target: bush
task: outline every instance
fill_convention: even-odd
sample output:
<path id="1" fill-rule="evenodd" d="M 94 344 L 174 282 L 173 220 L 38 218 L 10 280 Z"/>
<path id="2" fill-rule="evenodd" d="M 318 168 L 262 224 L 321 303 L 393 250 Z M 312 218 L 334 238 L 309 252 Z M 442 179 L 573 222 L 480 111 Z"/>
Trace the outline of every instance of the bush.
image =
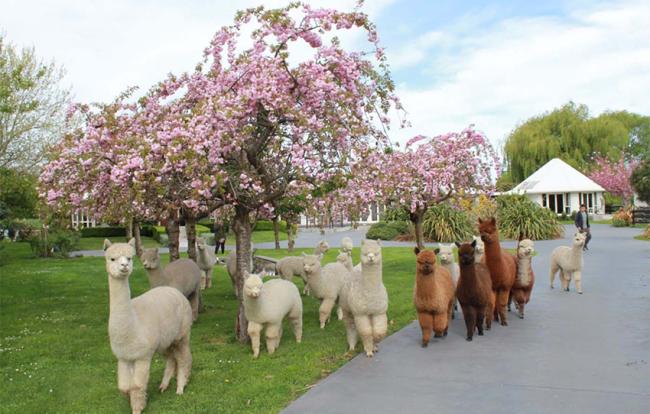
<path id="1" fill-rule="evenodd" d="M 407 234 L 409 231 L 409 226 L 408 222 L 402 221 L 392 221 L 390 222 L 379 222 L 372 225 L 368 230 L 366 234 L 366 239 L 377 239 L 386 240 L 390 241 L 403 234 Z"/>
<path id="2" fill-rule="evenodd" d="M 464 211 L 457 209 L 447 203 L 443 203 L 430 207 L 424 215 L 423 224 L 423 231 L 425 238 L 435 241 L 451 243 L 450 242 L 467 240 L 471 239 L 474 233 L 473 219 Z"/>
<path id="3" fill-rule="evenodd" d="M 384 212 L 380 216 L 380 221 L 388 222 L 395 221 L 408 222 L 410 219 L 408 211 L 402 207 L 398 206 L 396 207 L 387 207 Z"/>
<path id="4" fill-rule="evenodd" d="M 255 225 L 253 229 L 253 231 L 272 231 L 273 229 L 273 222 L 270 220 L 258 220 Z M 286 233 L 287 229 L 287 222 L 283 220 L 280 220 L 279 225 L 279 231 Z"/>
<path id="5" fill-rule="evenodd" d="M 47 237 L 42 230 L 31 236 L 29 240 L 30 246 L 32 250 L 37 256 L 44 257 L 68 257 L 69 253 L 78 247 L 79 237 L 79 233 L 71 231 L 57 229 L 48 232 Z"/>
<path id="6" fill-rule="evenodd" d="M 112 227 L 89 227 L 81 229 L 81 237 L 101 237 L 105 238 L 116 237 L 126 237 L 126 229 L 123 227 L 118 227 L 114 226 Z"/>
<path id="7" fill-rule="evenodd" d="M 612 220 L 612 227 L 629 227 L 632 223 L 632 214 L 630 210 L 627 211 L 623 209 L 621 209 L 613 215 Z"/>
<path id="8" fill-rule="evenodd" d="M 559 222 L 556 214 L 549 210 L 540 206 L 524 195 L 505 195 L 497 198 L 497 208 L 498 224 L 501 236 L 505 238 L 518 239 L 522 234 L 524 238 L 535 240 L 555 239 L 563 236 L 564 232 L 564 228 Z"/>

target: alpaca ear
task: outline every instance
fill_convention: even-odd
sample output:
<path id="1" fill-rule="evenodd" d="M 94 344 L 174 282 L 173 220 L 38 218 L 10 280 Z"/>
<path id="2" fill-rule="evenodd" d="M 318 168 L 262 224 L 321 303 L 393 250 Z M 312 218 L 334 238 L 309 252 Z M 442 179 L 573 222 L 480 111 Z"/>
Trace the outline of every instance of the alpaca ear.
<path id="1" fill-rule="evenodd" d="M 103 250 L 107 250 L 112 244 L 112 243 L 109 239 L 105 239 L 103 245 Z"/>
<path id="2" fill-rule="evenodd" d="M 490 222 L 493 226 L 494 225 L 496 224 L 496 220 L 495 217 L 491 217 Z"/>
<path id="3" fill-rule="evenodd" d="M 475 248 L 477 243 L 478 242 L 474 239 L 471 244 L 472 247 Z M 459 246 L 460 248 L 460 245 Z"/>
<path id="4" fill-rule="evenodd" d="M 421 250 L 420 251 L 419 247 L 416 246 L 414 249 L 414 253 L 417 255 L 419 254 Z"/>
<path id="5" fill-rule="evenodd" d="M 438 247 L 434 249 L 434 253 L 437 254 L 439 254 L 440 250 L 440 248 Z"/>
<path id="6" fill-rule="evenodd" d="M 478 217 L 478 223 L 481 224 L 483 223 L 483 219 L 482 221 L 481 217 Z"/>
<path id="7" fill-rule="evenodd" d="M 457 241 L 456 240 L 455 245 L 459 248 L 461 247 L 461 243 Z M 474 242 L 475 244 L 475 241 Z"/>

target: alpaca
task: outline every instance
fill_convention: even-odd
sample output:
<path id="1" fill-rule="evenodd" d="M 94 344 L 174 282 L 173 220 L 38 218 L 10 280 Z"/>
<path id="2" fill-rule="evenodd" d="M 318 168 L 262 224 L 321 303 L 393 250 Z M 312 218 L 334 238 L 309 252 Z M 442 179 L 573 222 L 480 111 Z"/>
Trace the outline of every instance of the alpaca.
<path id="1" fill-rule="evenodd" d="M 446 336 L 453 309 L 455 289 L 453 280 L 448 269 L 436 264 L 436 255 L 440 249 L 430 250 L 421 250 L 416 246 L 414 250 L 417 257 L 416 262 L 416 276 L 414 292 L 414 303 L 422 332 L 422 347 L 428 346 L 432 330 L 437 338 Z"/>
<path id="2" fill-rule="evenodd" d="M 519 242 L 517 249 L 517 276 L 510 293 L 509 306 L 511 301 L 514 300 L 516 308 L 518 312 L 518 316 L 522 319 L 524 318 L 524 307 L 529 302 L 535 279 L 531 261 L 534 250 L 534 244 L 532 240 L 528 239 L 524 239 Z"/>
<path id="3" fill-rule="evenodd" d="M 236 278 L 237 264 L 236 249 L 231 250 L 226 258 L 225 262 L 227 273 L 228 273 L 232 283 L 233 289 L 236 289 Z M 252 271 L 254 267 L 253 259 L 253 255 L 255 254 L 256 249 L 254 249 L 252 241 L 250 246 L 251 256 L 249 264 L 249 269 Z"/>
<path id="4" fill-rule="evenodd" d="M 344 253 L 346 253 L 351 256 L 353 248 L 353 243 L 350 237 L 344 237 L 341 241 L 341 247 L 340 251 Z"/>
<path id="5" fill-rule="evenodd" d="M 486 264 L 489 269 L 492 282 L 492 288 L 495 294 L 496 301 L 494 313 L 494 321 L 500 321 L 502 326 L 507 326 L 506 309 L 511 288 L 515 281 L 516 273 L 516 260 L 514 255 L 501 250 L 498 231 L 495 218 L 493 216 L 490 220 L 484 220 L 478 219 L 481 238 L 485 245 L 485 260 Z"/>
<path id="6" fill-rule="evenodd" d="M 378 349 L 377 345 L 387 333 L 387 323 L 388 295 L 382 280 L 382 268 L 381 245 L 379 241 L 369 240 L 363 240 L 361 244 L 361 271 L 356 270 L 346 279 L 341 291 L 340 302 L 346 327 L 347 340 L 350 351 L 354 351 L 359 336 L 361 336 L 363 347 L 367 357 L 372 357 Z"/>
<path id="7" fill-rule="evenodd" d="M 486 326 L 491 326 L 492 314 L 494 303 L 494 295 L 492 289 L 492 284 L 489 270 L 484 263 L 476 263 L 475 257 L 478 244 L 475 239 L 470 243 L 461 244 L 457 242 L 460 266 L 460 275 L 456 290 L 456 295 L 460 304 L 462 309 L 467 331 L 466 341 L 472 341 L 474 332 L 477 329 L 479 337 L 483 335 L 483 321 L 486 320 Z"/>
<path id="8" fill-rule="evenodd" d="M 574 234 L 573 243 L 572 247 L 564 246 L 559 246 L 553 250 L 551 256 L 550 279 L 550 286 L 553 290 L 555 275 L 559 269 L 560 271 L 561 288 L 568 292 L 571 279 L 574 278 L 576 291 L 580 294 L 583 293 L 581 285 L 581 275 L 584 263 L 583 258 L 583 248 L 586 238 L 586 234 L 578 232 Z"/>
<path id="9" fill-rule="evenodd" d="M 306 295 L 310 295 L 310 288 L 304 270 L 303 256 L 288 256 L 279 260 L 276 264 L 276 273 L 282 278 L 286 280 L 291 280 L 295 276 L 300 277 L 304 281 L 303 294 Z M 313 253 L 315 255 L 320 255 L 326 253 L 329 249 L 329 245 L 325 240 L 321 240 L 316 246 Z"/>
<path id="10" fill-rule="evenodd" d="M 168 266 L 163 269 L 160 260 L 158 248 L 149 248 L 142 251 L 141 260 L 148 275 L 150 287 L 153 288 L 159 286 L 168 286 L 176 288 L 187 297 L 191 304 L 194 321 L 198 318 L 199 305 L 201 298 L 201 270 L 195 262 L 189 259 L 179 259 L 170 263 Z"/>
<path id="11" fill-rule="evenodd" d="M 311 292 L 313 296 L 321 300 L 321 304 L 319 310 L 319 316 L 320 328 L 323 329 L 330 318 L 331 312 L 339 297 L 345 279 L 349 277 L 349 272 L 345 266 L 339 262 L 330 263 L 321 268 L 322 255 L 309 255 L 303 254 L 304 272 Z M 339 306 L 338 316 L 340 320 L 342 316 Z"/>
<path id="12" fill-rule="evenodd" d="M 248 321 L 248 333 L 250 337 L 254 359 L 259 356 L 261 332 L 265 327 L 267 351 L 272 355 L 279 346 L 282 335 L 282 321 L 286 315 L 292 323 L 297 344 L 301 342 L 302 334 L 302 302 L 299 291 L 293 283 L 280 279 L 274 279 L 263 283 L 261 275 L 245 273 L 243 302 L 246 317 Z"/>
<path id="13" fill-rule="evenodd" d="M 338 262 L 344 265 L 349 272 L 352 272 L 354 267 L 351 255 L 347 252 L 340 250 L 338 255 L 337 258 L 337 262 Z"/>
<path id="14" fill-rule="evenodd" d="M 117 369 L 118 390 L 129 398 L 133 414 L 140 414 L 146 405 L 146 394 L 152 357 L 156 351 L 166 358 L 166 365 L 161 383 L 159 388 L 161 392 L 166 390 L 172 377 L 176 375 L 177 385 L 176 394 L 182 394 L 190 376 L 192 361 L 190 346 L 190 336 L 192 321 L 192 310 L 188 301 L 177 289 L 165 286 L 156 287 L 135 298 L 131 299 L 129 279 L 133 269 L 133 257 L 135 253 L 135 239 L 131 239 L 128 243 L 112 243 L 108 240 L 104 241 L 105 257 L 109 288 L 109 315 L 108 328 L 111 350 L 118 360 Z"/>
<path id="15" fill-rule="evenodd" d="M 485 262 L 485 255 L 484 257 L 485 248 L 484 244 L 480 237 L 481 236 L 473 236 L 473 240 L 476 241 L 475 254 L 475 259 L 476 263 Z"/>
<path id="16" fill-rule="evenodd" d="M 214 266 L 219 262 L 213 250 L 207 245 L 206 240 L 202 237 L 197 238 L 197 248 L 198 252 L 197 260 L 197 264 L 201 270 L 201 290 L 212 287 L 212 275 Z"/>
<path id="17" fill-rule="evenodd" d="M 313 254 L 317 255 L 320 254 L 325 254 L 329 249 L 329 245 L 326 240 L 322 240 L 315 246 Z"/>
<path id="18" fill-rule="evenodd" d="M 440 260 L 440 264 L 448 270 L 452 278 L 455 288 L 457 285 L 460 271 L 458 263 L 455 263 L 454 258 L 453 248 L 453 244 L 445 245 L 441 243 L 438 250 L 436 253 Z M 455 312 L 457 309 L 457 301 L 454 297 L 454 304 L 452 312 L 452 319 L 455 319 Z"/>

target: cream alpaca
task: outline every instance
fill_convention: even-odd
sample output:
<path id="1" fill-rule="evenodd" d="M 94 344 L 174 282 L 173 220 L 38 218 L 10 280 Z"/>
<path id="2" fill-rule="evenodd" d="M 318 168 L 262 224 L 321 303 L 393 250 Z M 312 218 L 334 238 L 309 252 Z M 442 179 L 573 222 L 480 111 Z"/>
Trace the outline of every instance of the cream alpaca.
<path id="1" fill-rule="evenodd" d="M 340 249 L 338 257 L 337 258 L 337 262 L 338 262 L 344 265 L 349 272 L 352 272 L 354 267 L 353 264 L 352 258 L 350 254 L 341 250 Z"/>
<path id="2" fill-rule="evenodd" d="M 436 250 L 436 254 L 440 259 L 440 264 L 449 271 L 455 288 L 457 285 L 460 272 L 459 264 L 454 261 L 453 244 L 446 245 L 441 243 L 437 252 Z M 452 314 L 452 318 L 455 318 L 455 310 L 457 310 L 457 300 L 454 296 L 454 301 Z"/>
<path id="3" fill-rule="evenodd" d="M 149 248 L 144 250 L 141 256 L 141 260 L 149 278 L 150 287 L 153 288 L 159 286 L 169 286 L 178 289 L 190 301 L 194 321 L 198 316 L 199 305 L 201 298 L 201 270 L 195 262 L 189 259 L 179 259 L 171 263 L 166 267 L 162 269 L 158 248 Z"/>
<path id="4" fill-rule="evenodd" d="M 214 251 L 207 244 L 205 238 L 199 237 L 197 241 L 197 248 L 198 252 L 197 260 L 197 264 L 201 270 L 201 289 L 211 288 L 212 284 L 212 279 L 213 269 L 218 261 Z"/>
<path id="5" fill-rule="evenodd" d="M 321 240 L 316 246 L 314 249 L 314 253 L 312 253 L 316 255 L 321 254 L 325 254 L 329 249 L 329 245 L 326 240 Z"/>
<path id="6" fill-rule="evenodd" d="M 321 329 L 323 329 L 326 323 L 330 318 L 331 312 L 338 299 L 342 287 L 345 279 L 349 277 L 349 272 L 344 265 L 339 262 L 330 263 L 321 268 L 322 255 L 304 255 L 303 259 L 304 265 L 304 270 L 312 295 L 321 300 L 321 305 L 319 309 L 319 320 Z M 339 319 L 343 318 L 339 307 L 338 315 Z"/>
<path id="7" fill-rule="evenodd" d="M 109 240 L 104 240 L 106 267 L 109 285 L 109 316 L 108 327 L 111 350 L 118 360 L 117 371 L 118 389 L 128 397 L 134 414 L 140 414 L 146 405 L 146 393 L 152 356 L 156 351 L 166 357 L 166 365 L 159 389 L 165 391 L 172 377 L 176 375 L 177 385 L 177 394 L 182 394 L 190 376 L 192 361 L 190 346 L 190 334 L 192 322 L 192 310 L 187 300 L 177 289 L 169 287 L 156 287 L 135 298 L 131 299 L 129 284 L 129 277 L 132 272 L 135 240 L 129 242 L 112 244 Z"/>
<path id="8" fill-rule="evenodd" d="M 344 237 L 341 241 L 341 248 L 340 250 L 342 253 L 346 253 L 351 256 L 353 248 L 353 243 L 350 237 Z"/>
<path id="9" fill-rule="evenodd" d="M 370 358 L 377 350 L 377 344 L 387 334 L 387 320 L 388 296 L 382 281 L 382 269 L 381 246 L 379 241 L 363 240 L 361 244 L 361 271 L 355 269 L 350 277 L 346 279 L 340 295 L 340 303 L 343 313 L 343 318 L 346 324 L 347 338 L 350 352 L 354 350 L 359 336 L 361 336 L 365 353 Z"/>
<path id="10" fill-rule="evenodd" d="M 554 249 L 551 255 L 550 278 L 550 286 L 553 290 L 555 275 L 560 269 L 560 278 L 562 289 L 569 291 L 570 282 L 572 278 L 575 280 L 575 286 L 578 293 L 582 295 L 581 280 L 581 275 L 583 268 L 583 247 L 585 242 L 586 234 L 578 232 L 574 234 L 572 247 L 564 246 L 560 246 Z"/>
<path id="11" fill-rule="evenodd" d="M 310 294 L 310 290 L 304 270 L 303 256 L 288 256 L 279 260 L 276 264 L 276 273 L 282 278 L 286 280 L 291 280 L 295 276 L 300 277 L 304 283 L 303 294 L 307 295 Z M 314 255 L 318 255 L 326 253 L 329 249 L 329 245 L 325 240 L 321 240 L 314 249 Z"/>
<path id="12" fill-rule="evenodd" d="M 248 333 L 251 338 L 252 349 L 255 358 L 259 357 L 261 331 L 266 327 L 266 338 L 267 350 L 271 355 L 279 346 L 282 335 L 282 321 L 286 315 L 292 323 L 297 344 L 301 342 L 302 332 L 302 301 L 297 288 L 293 283 L 280 279 L 274 279 L 264 283 L 259 274 L 245 274 L 244 289 L 244 301 L 245 315 L 248 321 Z"/>
<path id="13" fill-rule="evenodd" d="M 477 241 L 476 242 L 475 253 L 475 263 L 478 263 L 485 262 L 484 258 L 485 248 L 484 243 L 480 237 L 478 236 L 473 236 L 473 240 Z"/>

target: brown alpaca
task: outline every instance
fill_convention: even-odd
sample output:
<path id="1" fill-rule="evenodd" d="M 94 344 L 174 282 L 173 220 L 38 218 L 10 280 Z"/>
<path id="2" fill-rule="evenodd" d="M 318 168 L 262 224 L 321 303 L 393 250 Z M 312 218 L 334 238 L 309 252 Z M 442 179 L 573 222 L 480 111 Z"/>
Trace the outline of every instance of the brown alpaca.
<path id="1" fill-rule="evenodd" d="M 414 293 L 414 302 L 422 332 L 422 346 L 427 347 L 433 330 L 435 337 L 442 337 L 447 335 L 448 327 L 453 309 L 454 297 L 454 286 L 452 278 L 448 270 L 441 266 L 436 264 L 436 254 L 439 249 L 435 251 L 427 250 L 421 250 L 417 247 L 413 250 L 417 256 L 417 269 Z"/>
<path id="2" fill-rule="evenodd" d="M 524 239 L 519 242 L 517 249 L 517 276 L 510 292 L 510 297 L 508 307 L 510 311 L 510 301 L 514 300 L 518 312 L 518 316 L 522 319 L 524 318 L 524 307 L 529 302 L 535 279 L 531 261 L 534 250 L 534 245 L 532 241 L 528 239 Z"/>
<path id="3" fill-rule="evenodd" d="M 494 304 L 494 295 L 492 291 L 492 284 L 489 270 L 484 263 L 475 263 L 475 255 L 476 239 L 471 244 L 467 243 L 461 244 L 457 242 L 460 268 L 460 275 L 456 290 L 456 296 L 461 306 L 467 329 L 466 341 L 472 341 L 473 337 L 474 331 L 478 329 L 478 335 L 483 336 L 483 322 L 485 318 L 488 329 L 491 325 L 492 315 Z"/>
<path id="4" fill-rule="evenodd" d="M 494 321 L 500 321 L 502 326 L 507 326 L 506 309 L 508 303 L 510 291 L 515 281 L 516 275 L 516 261 L 514 255 L 501 250 L 495 217 L 492 218 L 484 221 L 479 218 L 479 231 L 482 239 L 485 245 L 485 262 L 490 272 L 490 276 L 492 281 L 492 287 L 496 300 L 494 314 Z"/>

